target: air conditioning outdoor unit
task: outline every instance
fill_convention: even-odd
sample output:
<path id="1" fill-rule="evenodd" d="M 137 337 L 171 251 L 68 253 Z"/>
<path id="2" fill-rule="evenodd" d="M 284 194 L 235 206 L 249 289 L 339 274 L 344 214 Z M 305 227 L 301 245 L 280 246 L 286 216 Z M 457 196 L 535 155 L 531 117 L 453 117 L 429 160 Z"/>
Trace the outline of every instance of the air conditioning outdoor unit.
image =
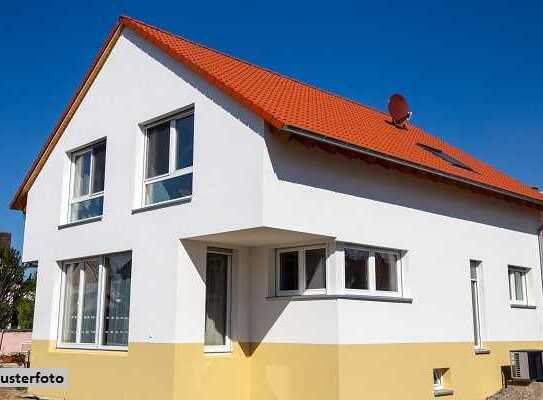
<path id="1" fill-rule="evenodd" d="M 510 351 L 511 363 L 511 375 L 514 380 L 543 380 L 543 350 L 527 349 L 522 349 L 520 350 L 514 350 Z"/>

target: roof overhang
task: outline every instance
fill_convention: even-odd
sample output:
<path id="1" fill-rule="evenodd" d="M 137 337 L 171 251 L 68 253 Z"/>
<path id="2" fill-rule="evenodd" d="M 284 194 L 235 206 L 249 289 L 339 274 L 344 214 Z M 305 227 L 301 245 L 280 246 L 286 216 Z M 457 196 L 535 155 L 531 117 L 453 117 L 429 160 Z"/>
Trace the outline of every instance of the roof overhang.
<path id="1" fill-rule="evenodd" d="M 205 234 L 183 237 L 180 240 L 191 240 L 203 242 L 212 245 L 223 246 L 246 247 L 269 246 L 293 246 L 305 243 L 327 242 L 335 239 L 335 237 L 326 235 L 304 232 L 262 226 L 258 227 L 226 231 L 218 233 Z"/>
<path id="2" fill-rule="evenodd" d="M 274 128 L 287 133 L 303 141 L 311 141 L 324 148 L 333 148 L 335 152 L 340 152 L 382 164 L 394 168 L 416 173 L 448 183 L 453 183 L 464 188 L 481 192 L 543 210 L 543 200 L 527 196 L 451 174 L 442 171 L 394 157 L 369 149 L 338 140 L 318 132 L 312 132 L 293 125 L 289 125 L 287 121 L 280 121 L 275 117 L 247 99 L 240 96 L 236 96 L 231 89 L 186 58 L 176 57 L 177 61 L 186 65 L 224 91 L 258 114 Z M 10 208 L 25 212 L 26 208 L 27 194 L 61 136 L 102 67 L 125 26 L 136 29 L 135 21 L 127 17 L 121 17 L 111 31 L 80 84 L 75 94 L 66 107 L 18 189 L 10 204 Z M 138 33 L 163 50 L 169 52 L 164 44 L 157 41 L 141 32 Z"/>

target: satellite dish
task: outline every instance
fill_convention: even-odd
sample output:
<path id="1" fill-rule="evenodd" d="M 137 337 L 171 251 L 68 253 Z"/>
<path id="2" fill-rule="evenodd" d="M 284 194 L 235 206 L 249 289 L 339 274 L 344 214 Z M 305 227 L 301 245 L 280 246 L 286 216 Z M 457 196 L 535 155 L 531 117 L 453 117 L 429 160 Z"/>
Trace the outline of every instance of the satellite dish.
<path id="1" fill-rule="evenodd" d="M 388 103 L 388 109 L 392 119 L 392 123 L 397 126 L 402 127 L 404 126 L 406 122 L 410 119 L 412 114 L 409 110 L 409 106 L 405 98 L 400 94 L 394 94 L 390 96 Z"/>

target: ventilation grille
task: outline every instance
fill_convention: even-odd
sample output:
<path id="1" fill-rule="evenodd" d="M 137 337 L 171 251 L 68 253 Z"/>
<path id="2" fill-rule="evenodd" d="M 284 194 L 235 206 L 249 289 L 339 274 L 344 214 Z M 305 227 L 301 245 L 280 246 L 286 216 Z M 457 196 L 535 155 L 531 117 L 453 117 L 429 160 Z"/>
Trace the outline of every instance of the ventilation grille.
<path id="1" fill-rule="evenodd" d="M 511 365 L 512 363 L 511 369 L 512 377 L 515 378 L 519 379 L 521 378 L 520 357 L 520 353 L 518 352 L 512 352 L 511 355 Z"/>

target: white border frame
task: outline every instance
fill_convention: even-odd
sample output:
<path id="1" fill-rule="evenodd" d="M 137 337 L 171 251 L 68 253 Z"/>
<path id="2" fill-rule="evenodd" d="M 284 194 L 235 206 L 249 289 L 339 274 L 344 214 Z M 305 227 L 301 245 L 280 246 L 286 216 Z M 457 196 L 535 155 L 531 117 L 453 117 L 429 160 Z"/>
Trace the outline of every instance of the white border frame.
<path id="1" fill-rule="evenodd" d="M 225 322 L 226 326 L 225 333 L 225 345 L 205 345 L 205 313 L 204 316 L 204 353 L 231 353 L 232 351 L 231 329 L 232 309 L 232 269 L 233 251 L 227 249 L 223 250 L 216 248 L 206 248 L 205 255 L 205 275 L 207 279 L 207 257 L 209 253 L 225 255 L 227 256 L 227 283 L 226 314 Z M 204 299 L 204 303 L 207 296 L 207 281 L 206 283 L 206 293 Z M 203 312 L 207 313 L 207 309 Z"/>
<path id="2" fill-rule="evenodd" d="M 128 351 L 128 346 L 104 345 L 102 332 L 103 328 L 105 312 L 104 302 L 105 300 L 105 281 L 106 277 L 104 264 L 106 256 L 131 252 L 127 251 L 97 256 L 93 256 L 69 260 L 64 261 L 60 263 L 61 273 L 61 289 L 59 313 L 57 328 L 57 340 L 56 347 L 60 349 L 108 350 L 115 351 Z M 77 319 L 76 343 L 67 343 L 62 341 L 66 290 L 66 277 L 67 267 L 76 263 L 84 262 L 89 260 L 96 260 L 98 265 L 98 274 L 97 315 L 95 339 L 95 343 L 80 343 L 81 331 L 81 318 Z M 80 275 L 78 299 L 78 317 L 82 314 L 84 287 L 84 271 L 80 269 Z M 130 283 L 132 286 L 132 278 Z"/>
<path id="3" fill-rule="evenodd" d="M 404 281 L 404 272 L 406 251 L 347 243 L 338 243 L 337 247 L 338 259 L 339 281 L 340 293 L 345 294 L 391 297 L 403 297 L 405 292 Z M 368 289 L 351 289 L 345 287 L 345 248 L 360 250 L 366 251 L 370 253 L 368 260 Z M 392 291 L 376 290 L 375 269 L 375 260 L 374 253 L 394 254 L 396 257 L 397 291 Z"/>
<path id="4" fill-rule="evenodd" d="M 317 244 L 313 245 L 285 248 L 278 248 L 275 252 L 275 291 L 277 296 L 309 295 L 326 294 L 328 285 L 328 273 L 329 251 L 327 244 Z M 324 279 L 325 277 L 324 288 L 318 289 L 306 289 L 305 251 L 317 249 L 323 249 L 325 252 Z M 297 252 L 298 256 L 298 290 L 280 290 L 280 255 L 283 253 L 290 253 L 293 252 Z"/>
<path id="5" fill-rule="evenodd" d="M 194 173 L 194 136 L 193 139 L 193 165 L 177 170 L 176 167 L 176 153 L 177 141 L 176 120 L 191 116 L 195 116 L 195 112 L 194 105 L 173 115 L 169 115 L 164 118 L 156 120 L 146 125 L 142 126 L 144 138 L 143 147 L 142 181 L 141 190 L 141 194 L 139 204 L 140 208 L 150 207 L 175 202 L 192 197 L 192 190 L 190 195 L 154 203 L 146 204 L 145 197 L 146 187 L 151 184 L 173 178 Z M 167 173 L 156 176 L 150 178 L 146 178 L 149 134 L 148 130 L 158 126 L 164 124 L 169 122 L 169 164 Z M 193 136 L 195 133 L 195 129 L 196 121 L 194 121 Z"/>

